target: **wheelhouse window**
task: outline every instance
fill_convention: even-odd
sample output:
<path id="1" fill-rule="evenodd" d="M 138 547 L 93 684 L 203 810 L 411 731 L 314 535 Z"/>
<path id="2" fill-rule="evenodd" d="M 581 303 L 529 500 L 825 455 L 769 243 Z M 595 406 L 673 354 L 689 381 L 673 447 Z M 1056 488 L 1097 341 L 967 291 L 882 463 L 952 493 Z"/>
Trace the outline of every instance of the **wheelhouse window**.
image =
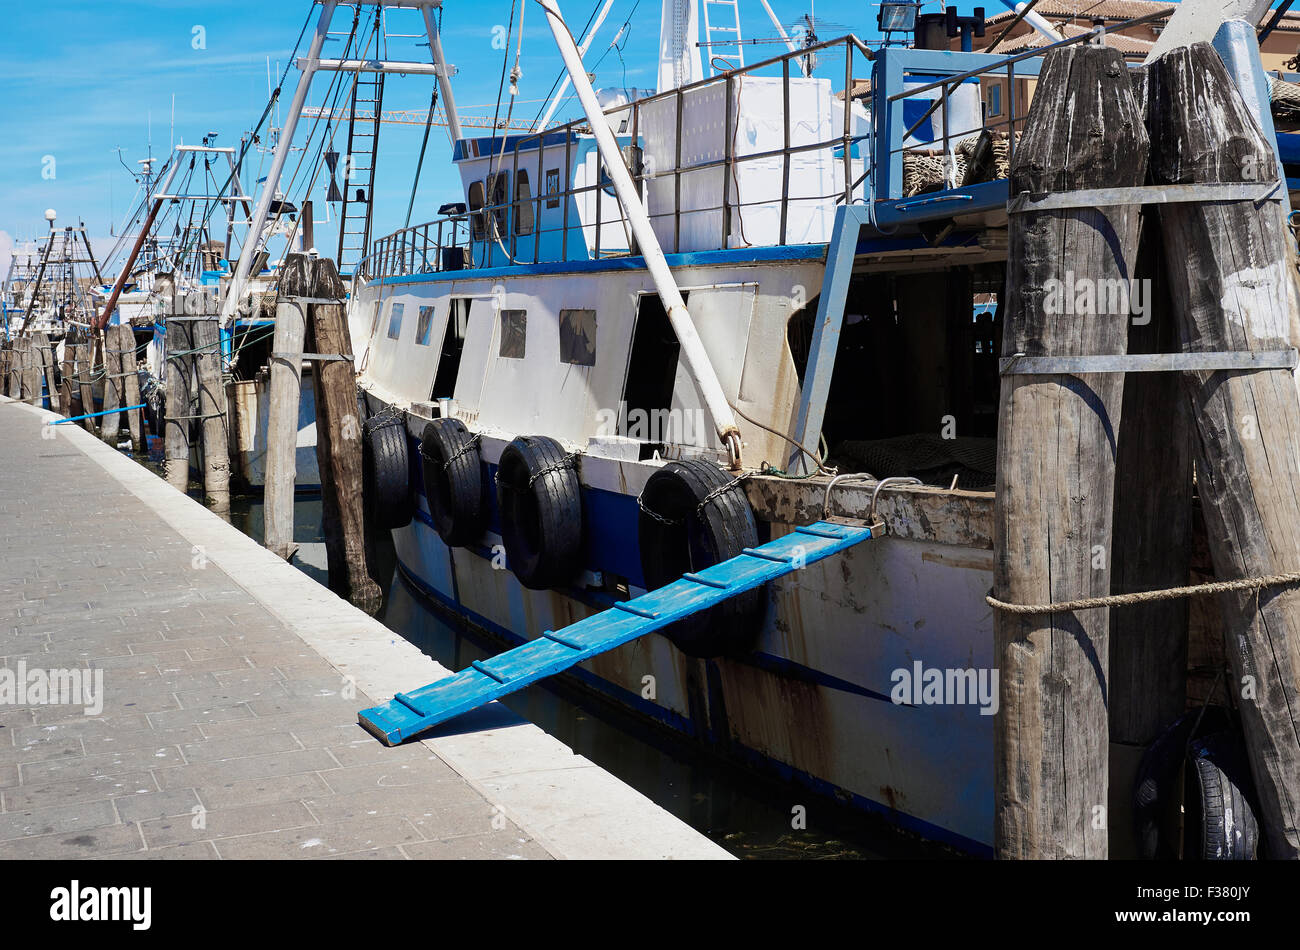
<path id="1" fill-rule="evenodd" d="M 501 310 L 500 315 L 500 337 L 499 356 L 503 358 L 518 359 L 524 359 L 526 350 L 526 310 Z"/>
<path id="2" fill-rule="evenodd" d="M 551 209 L 560 207 L 560 200 L 558 196 L 560 191 L 560 173 L 558 168 L 556 169 L 548 169 L 545 174 L 545 194 L 548 196 L 546 202 L 546 208 Z"/>
<path id="3" fill-rule="evenodd" d="M 503 172 L 489 177 L 489 185 L 491 205 L 491 212 L 496 236 L 504 236 L 508 234 L 509 218 L 508 199 L 509 201 L 508 173 Z"/>
<path id="4" fill-rule="evenodd" d="M 517 173 L 515 191 L 515 209 L 514 222 L 516 235 L 524 236 L 532 234 L 534 226 L 534 210 L 528 173 L 525 169 L 520 169 Z"/>
<path id="5" fill-rule="evenodd" d="M 416 345 L 429 346 L 431 339 L 432 318 L 434 310 L 433 306 L 421 306 L 418 312 L 416 339 Z"/>
<path id="6" fill-rule="evenodd" d="M 482 211 L 485 201 L 484 185 L 480 180 L 470 183 L 468 194 L 468 200 L 470 212 L 470 222 L 472 239 L 478 241 L 484 240 L 486 235 L 485 217 Z"/>
<path id="7" fill-rule="evenodd" d="M 400 303 L 393 303 L 391 307 L 387 333 L 387 338 L 395 340 L 399 339 L 404 311 L 404 304 Z"/>
<path id="8" fill-rule="evenodd" d="M 560 358 L 562 362 L 582 366 L 594 366 L 596 355 L 596 312 L 592 310 L 574 310 L 561 310 L 559 324 Z"/>

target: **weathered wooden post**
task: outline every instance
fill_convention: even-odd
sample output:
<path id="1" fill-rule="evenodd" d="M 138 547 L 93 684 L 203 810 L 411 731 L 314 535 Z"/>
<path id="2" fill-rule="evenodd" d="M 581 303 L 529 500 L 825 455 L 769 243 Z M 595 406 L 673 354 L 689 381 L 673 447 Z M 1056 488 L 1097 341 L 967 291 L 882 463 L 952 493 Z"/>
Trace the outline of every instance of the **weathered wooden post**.
<path id="1" fill-rule="evenodd" d="M 219 303 L 216 296 L 196 290 L 189 298 L 195 304 L 189 308 L 193 312 L 192 329 L 194 374 L 198 389 L 198 413 L 201 418 L 203 442 L 203 465 L 205 494 L 208 505 L 218 512 L 228 513 L 230 504 L 230 467 L 227 422 L 228 413 L 224 387 L 222 383 L 219 321 Z"/>
<path id="2" fill-rule="evenodd" d="M 1000 664 L 1001 704 L 995 729 L 995 846 L 1002 858 L 1103 858 L 1107 856 L 1108 726 L 1107 722 L 1108 614 L 1104 610 L 1035 614 L 995 611 L 995 654 Z M 1114 462 L 1124 380 L 1120 373 L 1037 373 L 1010 364 L 1001 388 L 995 515 L 995 597 L 1012 604 L 1040 604 L 1109 593 Z M 1003 357 L 1067 357 L 1125 354 L 1129 319 L 1127 294 L 1118 314 L 1099 304 L 1097 296 L 1132 276 L 1138 238 L 1139 206 L 1081 204 L 1011 215 Z M 1100 46 L 1071 46 L 1048 53 L 1009 178 L 1012 196 L 1140 185 L 1145 181 L 1147 137 L 1120 52 Z"/>
<path id="3" fill-rule="evenodd" d="M 137 364 L 134 333 L 129 325 L 121 324 L 116 327 L 115 347 L 119 355 L 123 397 L 126 406 L 137 406 L 141 404 L 141 395 Z M 145 443 L 142 422 L 142 409 L 131 409 L 126 414 L 133 451 L 142 451 Z"/>
<path id="4" fill-rule="evenodd" d="M 27 334 L 22 340 L 22 397 L 25 402 L 40 406 L 40 353 L 36 348 L 36 334 Z"/>
<path id="5" fill-rule="evenodd" d="M 24 364 L 23 381 L 24 399 L 32 405 L 40 407 L 42 403 L 42 368 L 40 360 L 39 344 L 44 338 L 44 334 L 28 334 L 24 339 Z"/>
<path id="6" fill-rule="evenodd" d="M 373 614 L 382 603 L 381 589 L 368 573 L 362 493 L 362 451 L 355 378 L 349 332 L 343 302 L 345 291 L 333 260 L 322 258 L 313 263 L 311 297 L 340 301 L 336 304 L 318 303 L 310 304 L 306 346 L 320 358 L 313 374 L 317 419 L 317 457 L 321 475 L 326 538 L 331 588 L 347 597 L 353 604 Z"/>
<path id="7" fill-rule="evenodd" d="M 193 322 L 185 318 L 182 294 L 176 294 L 173 298 L 172 313 L 167 320 L 166 343 L 164 448 L 165 454 L 164 470 L 168 483 L 182 492 L 188 491 L 190 459 L 190 436 L 192 416 L 192 380 Z"/>
<path id="8" fill-rule="evenodd" d="M 87 341 L 77 345 L 77 383 L 80 393 L 83 414 L 90 414 L 95 412 L 93 393 L 95 377 L 95 341 L 88 336 Z M 93 434 L 97 427 L 97 417 L 90 417 L 82 420 L 83 427 Z"/>
<path id="9" fill-rule="evenodd" d="M 109 411 L 122 408 L 125 404 L 121 401 L 122 387 L 122 362 L 116 336 L 116 327 L 111 326 L 102 331 L 105 376 L 104 382 L 103 410 L 109 413 L 101 417 L 100 433 L 102 440 L 113 447 L 117 446 L 120 427 L 120 412 Z"/>
<path id="10" fill-rule="evenodd" d="M 63 348 L 63 354 L 60 371 L 60 387 L 62 410 L 64 416 L 70 418 L 76 414 L 80 404 L 79 388 L 74 385 L 75 369 L 75 344 L 65 337 L 62 344 Z"/>
<path id="11" fill-rule="evenodd" d="M 12 340 L 8 351 L 9 357 L 7 368 L 7 395 L 13 399 L 21 399 L 23 361 L 22 348 L 22 336 Z"/>
<path id="12" fill-rule="evenodd" d="M 1117 442 L 1111 592 L 1124 594 L 1188 585 L 1192 538 L 1192 425 L 1178 372 L 1140 372 L 1125 375 L 1122 416 Z M 1110 741 L 1134 748 L 1133 761 L 1185 709 L 1189 602 L 1184 597 L 1112 608 L 1110 616 Z M 1163 242 L 1154 205 L 1143 212 L 1140 242 L 1135 272 L 1144 312 L 1134 314 L 1127 339 L 1130 354 L 1170 353 L 1178 349 L 1177 323 L 1164 274 Z M 1130 72 L 1139 111 L 1147 115 L 1147 66 Z M 1132 794 L 1128 786 L 1117 790 L 1122 797 Z"/>
<path id="13" fill-rule="evenodd" d="M 301 389 L 301 369 L 307 321 L 307 303 L 300 299 L 309 296 L 312 278 L 310 261 L 305 254 L 294 253 L 289 255 L 280 272 L 279 291 L 270 365 L 269 402 L 264 499 L 264 545 L 285 560 L 291 559 L 297 548 L 293 538 L 297 440 Z"/>
<path id="14" fill-rule="evenodd" d="M 1225 581 L 1300 571 L 1300 401 L 1292 373 L 1286 369 L 1184 373 L 1199 445 L 1198 485 L 1217 580 Z M 1161 205 L 1160 212 L 1170 286 L 1183 350 L 1196 352 L 1275 354 L 1294 346 L 1285 231 L 1281 217 L 1257 201 L 1224 199 Z M 1229 659 L 1259 801 L 1269 857 L 1300 858 L 1300 592 L 1293 584 L 1219 595 Z M 1172 50 L 1150 65 L 1152 178 L 1160 184 L 1263 183 L 1277 181 L 1274 155 L 1212 46 L 1202 43 Z"/>
<path id="15" fill-rule="evenodd" d="M 49 400 L 49 409 L 56 412 L 60 410 L 60 398 L 54 365 L 54 353 L 52 345 L 47 335 L 42 333 L 37 335 L 37 347 L 40 364 L 40 371 L 44 381 L 44 388 Z"/>

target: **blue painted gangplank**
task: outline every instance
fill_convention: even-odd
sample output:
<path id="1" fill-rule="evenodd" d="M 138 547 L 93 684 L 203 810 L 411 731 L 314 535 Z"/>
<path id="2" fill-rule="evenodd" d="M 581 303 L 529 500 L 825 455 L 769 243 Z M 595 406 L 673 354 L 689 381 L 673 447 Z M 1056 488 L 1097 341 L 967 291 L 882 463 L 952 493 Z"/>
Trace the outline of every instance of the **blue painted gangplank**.
<path id="1" fill-rule="evenodd" d="M 416 690 L 397 694 L 392 701 L 359 712 L 359 723 L 390 747 L 455 717 L 708 608 L 854 546 L 873 537 L 870 528 L 838 523 L 819 522 L 794 529 L 788 534 L 721 563 L 683 577 L 663 587 L 615 606 L 556 631 L 545 631 L 541 637 Z"/>

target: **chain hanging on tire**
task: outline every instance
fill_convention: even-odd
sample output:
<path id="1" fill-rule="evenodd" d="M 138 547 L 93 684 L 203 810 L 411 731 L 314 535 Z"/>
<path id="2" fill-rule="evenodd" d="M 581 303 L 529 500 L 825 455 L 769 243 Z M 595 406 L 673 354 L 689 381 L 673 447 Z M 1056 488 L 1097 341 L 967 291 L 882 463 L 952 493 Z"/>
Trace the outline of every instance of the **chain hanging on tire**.
<path id="1" fill-rule="evenodd" d="M 463 456 L 474 450 L 481 441 L 482 437 L 482 433 L 476 433 L 473 437 L 466 442 L 461 448 L 442 463 L 443 470 L 447 471 L 453 463 Z"/>
<path id="2" fill-rule="evenodd" d="M 582 453 L 579 449 L 565 455 L 556 463 L 552 465 L 541 469 L 530 476 L 526 487 L 530 489 L 536 481 L 544 475 L 563 470 L 571 467 L 576 468 L 572 463 L 581 457 Z"/>
<path id="3" fill-rule="evenodd" d="M 738 476 L 707 493 L 700 501 L 693 510 L 693 514 L 698 518 L 702 518 L 705 507 L 716 498 L 750 478 L 755 473 L 743 473 Z M 672 526 L 678 526 L 685 523 L 686 519 L 672 519 L 652 510 L 645 505 L 640 495 L 637 495 L 637 502 L 639 509 L 653 519 L 665 525 Z"/>

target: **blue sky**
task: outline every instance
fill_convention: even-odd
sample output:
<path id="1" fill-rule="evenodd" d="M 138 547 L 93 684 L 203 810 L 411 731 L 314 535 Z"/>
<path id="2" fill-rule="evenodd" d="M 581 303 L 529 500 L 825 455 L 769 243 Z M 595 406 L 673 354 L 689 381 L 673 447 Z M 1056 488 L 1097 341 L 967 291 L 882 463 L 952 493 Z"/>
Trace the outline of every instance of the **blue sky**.
<path id="1" fill-rule="evenodd" d="M 238 145 L 239 136 L 256 122 L 268 99 L 267 61 L 282 70 L 312 5 L 306 0 L 63 0 L 45 3 L 6 3 L 5 29 L 0 34 L 0 244 L 44 234 L 44 209 L 57 209 L 61 225 L 83 220 L 101 251 L 111 245 L 110 228 L 122 220 L 136 186 L 118 159 L 133 167 L 145 155 L 151 138 L 154 156 L 167 156 L 171 139 L 197 145 L 204 134 L 219 131 L 217 145 Z M 448 58 L 461 70 L 453 85 L 462 114 L 492 116 L 502 67 L 502 34 L 511 17 L 511 0 L 447 0 L 442 29 Z M 616 0 L 586 59 L 589 69 L 599 60 L 595 86 L 654 86 L 660 4 L 650 0 Z M 387 124 L 382 128 L 375 233 L 383 234 L 403 225 L 423 127 Z M 516 115 L 535 117 L 561 66 L 540 5 L 520 0 L 524 13 L 522 72 Z M 433 219 L 440 203 L 460 198 L 445 129 L 433 127 L 412 223 Z M 874 33 L 875 8 L 841 0 L 819 0 L 815 13 L 830 24 L 822 37 L 855 30 L 862 37 Z M 397 77 L 387 85 L 384 109 L 427 110 L 432 81 L 427 77 Z M 750 37 L 776 36 L 759 2 L 742 3 L 743 26 Z M 561 7 L 575 34 L 587 21 L 596 0 L 564 0 Z M 428 60 L 428 50 L 408 39 L 391 41 L 390 58 Z M 788 24 L 809 10 L 808 1 L 771 0 L 775 12 Z M 389 32 L 414 33 L 421 27 L 417 11 L 393 12 Z M 327 79 L 317 78 L 308 104 L 320 105 Z M 340 8 L 333 28 L 346 32 L 352 23 L 349 11 Z M 615 51 L 608 46 L 630 14 L 632 23 Z M 323 217 L 324 178 L 314 191 L 318 220 Z M 292 69 L 281 101 L 287 105 L 298 75 Z M 338 55 L 342 40 L 326 45 L 326 55 Z M 753 48 L 774 56 L 778 45 Z M 302 123 L 296 141 L 303 140 L 308 123 Z"/>
<path id="2" fill-rule="evenodd" d="M 0 42 L 0 277 L 7 262 L 7 243 L 44 234 L 43 210 L 55 208 L 63 225 L 83 219 L 101 252 L 111 244 L 110 230 L 125 214 L 136 185 L 120 161 L 134 168 L 151 143 L 154 156 L 166 157 L 172 139 L 196 145 L 205 133 L 219 132 L 217 145 L 237 145 L 241 134 L 255 124 L 268 99 L 268 67 L 282 70 L 305 20 L 316 15 L 306 0 L 49 0 L 43 3 L 7 3 Z M 512 0 L 447 0 L 442 29 L 448 58 L 461 70 L 453 85 L 463 115 L 492 116 L 503 61 L 502 36 L 511 16 Z M 653 87 L 660 11 L 656 0 L 617 0 L 585 59 L 598 87 Z M 403 225 L 423 127 L 387 124 L 382 128 L 374 234 L 383 234 Z M 517 0 L 524 15 L 521 85 L 515 114 L 534 118 L 558 73 L 560 61 L 540 6 L 530 0 Z M 432 220 L 440 203 L 461 198 L 444 129 L 434 127 L 412 221 Z M 853 31 L 866 40 L 875 36 L 876 6 L 856 0 L 816 0 L 817 29 L 822 39 Z M 428 77 L 395 77 L 387 86 L 384 109 L 427 110 L 432 80 Z M 776 36 L 758 0 L 744 0 L 742 25 L 748 37 Z M 566 18 L 576 35 L 600 0 L 561 0 Z M 770 0 L 778 16 L 788 25 L 810 10 L 810 0 Z M 393 12 L 389 32 L 414 34 L 421 28 L 417 11 Z M 401 38 L 390 47 L 389 58 L 427 60 L 429 51 Z M 320 105 L 329 78 L 322 73 L 314 85 L 308 105 Z M 749 47 L 748 61 L 777 54 L 780 45 Z M 318 222 L 324 217 L 324 177 L 313 190 Z M 348 31 L 352 19 L 347 7 L 335 15 L 334 30 Z M 333 248 L 329 226 L 318 223 L 318 246 Z M 292 69 L 281 101 L 287 106 L 298 74 Z M 629 16 L 631 25 L 615 51 L 609 45 Z M 326 55 L 339 55 L 341 40 L 326 45 Z M 304 120 L 295 141 L 301 142 L 310 123 Z M 984 0 L 990 16 L 998 7 L 996 0 Z M 937 12 L 939 0 L 929 0 L 923 9 Z M 254 154 L 252 168 L 270 157 Z M 965 14 L 976 4 L 959 4 Z"/>

